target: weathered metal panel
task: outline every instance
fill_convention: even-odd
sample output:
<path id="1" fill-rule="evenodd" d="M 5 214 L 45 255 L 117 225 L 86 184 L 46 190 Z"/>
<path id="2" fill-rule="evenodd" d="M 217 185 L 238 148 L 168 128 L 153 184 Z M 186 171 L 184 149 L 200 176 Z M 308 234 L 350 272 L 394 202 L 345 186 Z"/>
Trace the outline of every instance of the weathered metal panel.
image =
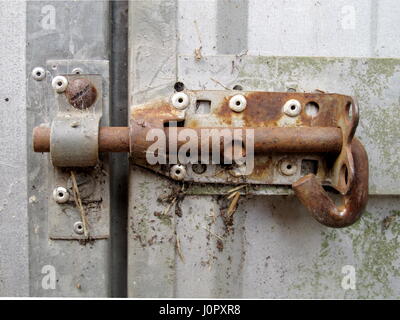
<path id="1" fill-rule="evenodd" d="M 27 101 L 28 177 L 28 195 L 32 200 L 29 204 L 30 264 L 30 296 L 110 296 L 110 274 L 109 265 L 110 259 L 109 240 L 97 240 L 86 244 L 80 243 L 76 240 L 49 240 L 48 225 L 48 201 L 54 186 L 50 185 L 48 172 L 51 167 L 47 155 L 33 153 L 31 139 L 31 133 L 34 126 L 51 121 L 55 107 L 45 95 L 50 81 L 36 81 L 32 79 L 31 72 L 34 67 L 41 67 L 45 68 L 47 60 L 108 60 L 109 50 L 109 3 L 105 1 L 42 1 L 32 1 L 27 3 L 27 68 Z M 108 124 L 108 92 L 103 102 L 104 108 L 103 120 Z M 104 77 L 104 89 L 108 88 L 108 77 Z M 49 277 L 56 276 L 55 287 L 51 282 Z M 83 70 L 85 65 L 79 65 Z M 51 77 L 49 72 L 46 77 Z"/>
<path id="2" fill-rule="evenodd" d="M 174 275 L 175 251 L 174 223 L 157 218 L 153 213 L 161 206 L 157 200 L 158 194 L 157 190 L 170 189 L 172 182 L 154 179 L 151 174 L 131 164 L 129 176 L 128 261 L 128 296 L 135 297 L 169 297 L 174 296 L 175 279 Z M 129 3 L 129 104 L 138 104 L 154 97 L 168 93 L 176 81 L 176 47 L 177 43 L 176 30 L 176 1 L 172 0 L 165 1 L 133 1 Z M 147 244 L 155 241 L 159 243 L 151 251 L 147 250 Z M 148 219 L 155 221 L 153 226 L 148 226 Z M 147 186 L 150 180 L 152 186 Z"/>
<path id="3" fill-rule="evenodd" d="M 290 88 L 300 91 L 321 90 L 355 95 L 360 99 L 361 121 L 357 133 L 366 146 L 371 162 L 371 197 L 365 214 L 356 225 L 340 230 L 330 229 L 317 224 L 294 196 L 248 196 L 240 198 L 238 208 L 231 221 L 224 219 L 227 203 L 226 196 L 217 196 L 214 187 L 189 189 L 178 206 L 170 204 L 182 191 L 179 185 L 144 169 L 132 166 L 130 174 L 130 192 L 128 249 L 128 287 L 130 296 L 302 298 L 400 298 L 398 207 L 399 184 L 394 174 L 399 171 L 396 138 L 399 134 L 396 110 L 398 103 L 399 61 L 395 59 L 259 57 L 251 56 L 261 54 L 300 56 L 385 56 L 398 57 L 395 44 L 388 39 L 397 35 L 398 30 L 388 30 L 389 26 L 396 25 L 395 16 L 388 11 L 398 12 L 399 4 L 393 1 L 248 1 L 248 9 L 242 12 L 216 1 L 178 1 L 177 25 L 175 29 L 173 14 L 166 16 L 165 3 L 157 2 L 148 3 L 138 2 L 131 6 L 146 16 L 145 24 L 140 14 L 131 13 L 130 51 L 131 105 L 141 103 L 151 98 L 172 93 L 174 77 L 190 89 L 221 89 L 239 84 L 246 90 L 286 90 Z M 158 49 L 151 52 L 146 48 L 164 49 L 170 56 L 177 53 L 163 41 L 165 34 L 169 40 L 176 30 L 178 65 L 169 64 L 178 70 L 158 78 L 159 71 L 168 68 L 159 58 Z M 356 27 L 336 36 L 331 32 L 343 26 L 340 18 L 353 9 L 344 6 L 354 6 L 356 11 Z M 347 266 L 354 267 L 356 278 L 356 290 L 342 285 Z M 247 32 L 226 28 L 231 9 L 236 21 L 247 21 Z M 224 46 L 217 45 L 218 29 L 227 32 Z M 159 25 L 161 12 L 168 22 L 159 29 L 149 26 Z M 145 86 L 152 81 L 157 83 L 157 89 Z M 143 82 L 141 76 L 149 77 L 149 81 Z M 248 42 L 248 47 L 243 51 L 242 44 Z M 386 16 L 390 22 L 382 22 Z"/>
<path id="4" fill-rule="evenodd" d="M 301 92 L 311 92 L 318 90 L 325 92 L 346 94 L 357 98 L 360 106 L 360 122 L 356 134 L 365 145 L 369 155 L 370 167 L 370 194 L 400 194 L 400 164 L 398 160 L 400 156 L 400 142 L 398 138 L 400 134 L 400 119 L 396 117 L 399 101 L 400 71 L 400 59 L 337 58 L 293 57 L 256 57 L 246 55 L 242 56 L 226 56 L 204 57 L 201 61 L 197 61 L 191 56 L 180 56 L 178 60 L 179 79 L 190 89 L 220 89 L 224 87 L 231 88 L 236 85 L 241 85 L 246 90 L 286 91 L 291 88 Z"/>
<path id="5" fill-rule="evenodd" d="M 26 117 L 25 94 L 26 85 L 25 66 L 25 47 L 26 3 L 22 1 L 0 1 L 0 10 L 1 14 L 0 25 L 0 40 L 1 44 L 0 65 L 0 121 L 1 132 L 0 137 L 0 228 L 0 296 L 29 296 L 28 246 L 27 206 L 26 153 Z M 34 197 L 28 200 L 33 201 Z"/>
<path id="6" fill-rule="evenodd" d="M 400 29 L 398 25 L 398 19 L 400 12 L 400 3 L 396 0 L 300 0 L 246 0 L 230 1 L 222 0 L 188 1 L 179 1 L 178 12 L 179 53 L 183 55 L 194 55 L 194 50 L 201 48 L 202 55 L 206 56 L 220 54 L 238 54 L 245 53 L 256 56 L 315 56 L 338 57 L 399 57 L 400 44 L 397 40 L 400 36 Z"/>

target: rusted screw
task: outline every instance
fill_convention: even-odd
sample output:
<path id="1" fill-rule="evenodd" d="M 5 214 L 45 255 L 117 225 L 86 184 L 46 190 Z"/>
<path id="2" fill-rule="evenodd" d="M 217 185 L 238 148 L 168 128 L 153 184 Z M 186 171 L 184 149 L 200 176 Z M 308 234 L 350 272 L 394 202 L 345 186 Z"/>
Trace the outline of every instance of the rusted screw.
<path id="1" fill-rule="evenodd" d="M 97 90 L 90 81 L 84 78 L 80 78 L 72 80 L 69 84 L 67 88 L 65 94 L 70 104 L 74 107 L 81 110 L 86 109 L 93 105 L 96 100 L 97 96 Z"/>

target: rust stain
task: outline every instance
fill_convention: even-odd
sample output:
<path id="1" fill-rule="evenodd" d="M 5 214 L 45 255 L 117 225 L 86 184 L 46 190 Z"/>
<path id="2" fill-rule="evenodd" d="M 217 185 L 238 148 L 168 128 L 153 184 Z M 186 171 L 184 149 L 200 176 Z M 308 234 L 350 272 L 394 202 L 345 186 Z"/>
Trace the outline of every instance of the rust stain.
<path id="1" fill-rule="evenodd" d="M 214 110 L 214 115 L 223 123 L 228 126 L 232 126 L 232 120 L 236 117 L 241 117 L 244 121 L 244 127 L 274 127 L 278 126 L 278 121 L 285 116 L 282 110 L 285 103 L 291 99 L 296 99 L 302 104 L 302 110 L 294 125 L 297 126 L 318 126 L 322 127 L 333 126 L 337 126 L 338 118 L 344 107 L 347 103 L 349 97 L 335 94 L 307 93 L 290 93 L 284 92 L 280 93 L 272 92 L 252 92 L 246 94 L 247 106 L 243 112 L 239 113 L 233 112 L 229 107 L 229 101 L 232 96 L 225 97 L 221 104 Z M 306 105 L 309 103 L 314 103 L 319 107 L 317 116 L 311 116 L 306 113 Z"/>

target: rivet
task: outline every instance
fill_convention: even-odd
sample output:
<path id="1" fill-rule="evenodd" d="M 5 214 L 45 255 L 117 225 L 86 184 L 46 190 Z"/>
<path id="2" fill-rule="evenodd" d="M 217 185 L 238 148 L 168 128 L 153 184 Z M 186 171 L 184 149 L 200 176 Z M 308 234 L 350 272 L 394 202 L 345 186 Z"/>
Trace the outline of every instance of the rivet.
<path id="1" fill-rule="evenodd" d="M 292 100 L 288 100 L 283 107 L 283 112 L 287 115 L 291 117 L 295 117 L 299 115 L 302 109 L 301 104 L 298 100 L 294 99 L 290 99 Z"/>
<path id="2" fill-rule="evenodd" d="M 280 163 L 280 170 L 283 175 L 290 176 L 294 175 L 297 171 L 297 165 L 288 160 L 282 160 Z"/>
<path id="3" fill-rule="evenodd" d="M 82 74 L 83 72 L 83 70 L 81 68 L 77 67 L 76 69 L 75 67 L 72 71 L 72 74 Z"/>
<path id="4" fill-rule="evenodd" d="M 83 223 L 81 221 L 77 221 L 76 223 L 75 221 L 73 228 L 75 233 L 79 234 L 83 234 L 84 232 Z"/>
<path id="5" fill-rule="evenodd" d="M 170 175 L 172 179 L 177 180 L 182 180 L 185 178 L 186 174 L 186 170 L 185 166 L 181 165 L 173 165 L 170 170 Z"/>
<path id="6" fill-rule="evenodd" d="M 52 87 L 55 89 L 57 93 L 61 93 L 65 91 L 68 85 L 68 80 L 63 76 L 57 76 L 53 78 L 52 83 Z"/>
<path id="7" fill-rule="evenodd" d="M 188 95 L 183 92 L 177 92 L 172 96 L 171 101 L 173 106 L 178 109 L 184 109 L 188 106 L 190 101 Z"/>
<path id="8" fill-rule="evenodd" d="M 56 187 L 53 191 L 53 198 L 56 202 L 60 204 L 65 203 L 69 200 L 69 193 L 67 189 L 63 187 Z"/>
<path id="9" fill-rule="evenodd" d="M 232 97 L 229 102 L 229 106 L 232 111 L 237 112 L 241 112 L 245 109 L 247 105 L 247 101 L 245 97 L 243 95 L 239 94 Z"/>
<path id="10" fill-rule="evenodd" d="M 44 68 L 40 67 L 35 67 L 32 71 L 32 76 L 34 80 L 39 81 L 43 80 L 45 78 L 46 74 Z"/>

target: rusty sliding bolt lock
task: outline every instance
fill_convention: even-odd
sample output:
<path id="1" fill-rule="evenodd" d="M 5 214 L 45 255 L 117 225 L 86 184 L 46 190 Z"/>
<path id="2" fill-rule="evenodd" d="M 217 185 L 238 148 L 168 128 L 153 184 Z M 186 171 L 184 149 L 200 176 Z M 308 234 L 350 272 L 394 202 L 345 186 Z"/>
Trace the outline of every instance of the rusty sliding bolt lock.
<path id="1" fill-rule="evenodd" d="M 134 163 L 176 180 L 204 183 L 246 184 L 284 186 L 291 186 L 296 195 L 317 221 L 329 227 L 343 227 L 353 224 L 361 215 L 368 200 L 368 158 L 363 146 L 354 136 L 358 124 L 359 116 L 357 101 L 349 96 L 323 93 L 271 92 L 221 91 L 181 91 L 169 96 L 131 107 L 129 127 L 99 127 L 101 112 L 101 100 L 97 99 L 96 85 L 90 80 L 76 73 L 53 84 L 66 107 L 60 111 L 50 128 L 38 127 L 34 129 L 33 144 L 35 152 L 50 152 L 54 165 L 63 167 L 96 165 L 99 152 L 129 152 Z M 243 136 L 253 135 L 251 142 L 254 148 L 254 166 L 252 172 L 244 173 L 243 163 L 230 159 L 230 164 L 181 163 L 172 155 L 183 147 L 209 154 L 213 152 L 211 145 L 217 143 L 221 157 L 225 150 L 230 148 L 222 138 L 222 131 L 232 137 L 232 143 L 242 143 L 242 151 L 238 158 L 246 153 L 248 141 L 234 139 L 238 131 Z M 154 129 L 165 133 L 168 160 L 175 159 L 167 166 L 159 164 L 150 164 L 147 158 L 154 140 L 148 138 Z M 323 188 L 331 187 L 343 196 L 343 204 L 337 207 Z M 176 138 L 186 134 L 187 128 L 196 137 L 189 141 Z M 209 113 L 198 113 L 200 104 L 208 106 Z M 204 140 L 203 133 L 205 129 L 213 134 Z M 75 128 L 71 120 L 76 122 Z"/>

